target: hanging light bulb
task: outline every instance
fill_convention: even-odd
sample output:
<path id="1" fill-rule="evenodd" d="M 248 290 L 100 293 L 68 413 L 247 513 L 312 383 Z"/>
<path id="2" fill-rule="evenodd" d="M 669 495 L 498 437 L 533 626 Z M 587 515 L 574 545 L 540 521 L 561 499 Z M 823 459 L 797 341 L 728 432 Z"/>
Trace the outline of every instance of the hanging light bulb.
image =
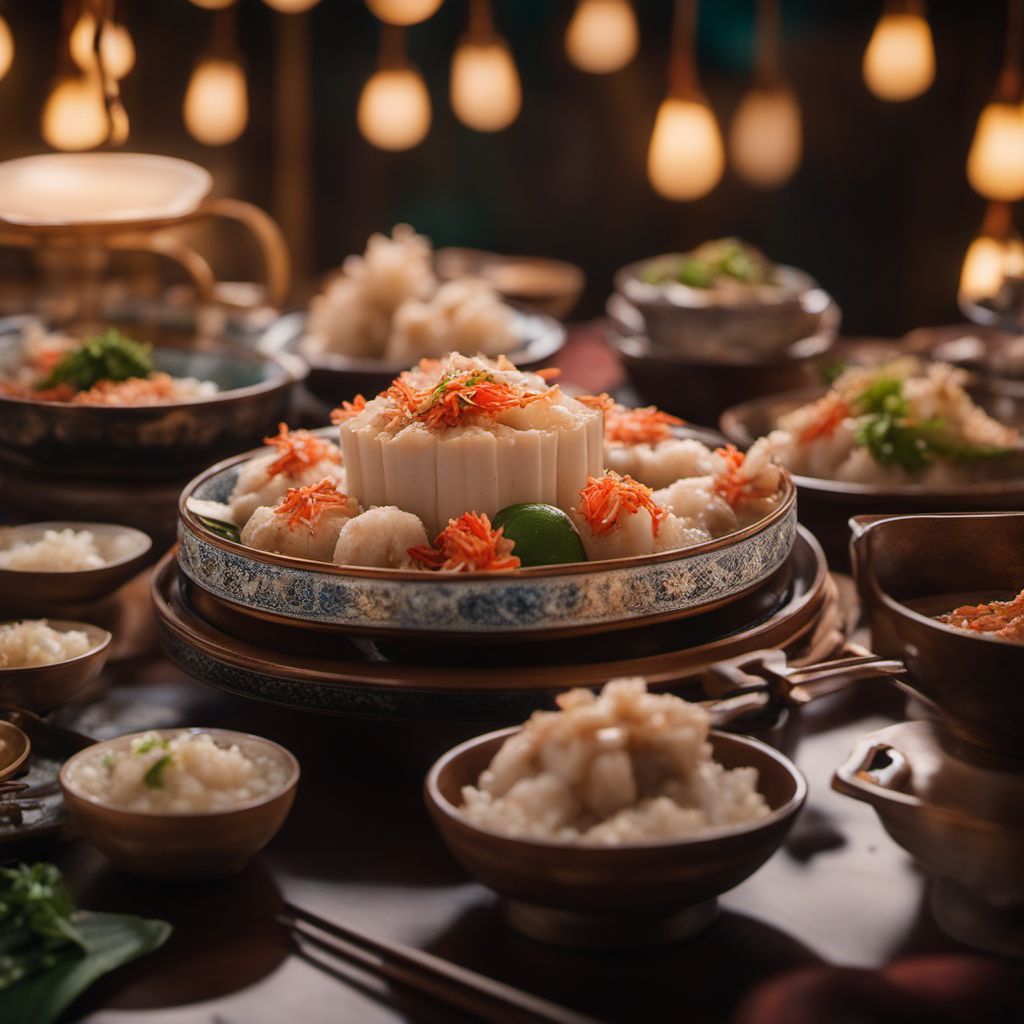
<path id="1" fill-rule="evenodd" d="M 264 0 L 265 3 L 272 8 L 282 13 L 301 13 L 307 11 L 320 2 L 320 0 Z"/>
<path id="2" fill-rule="evenodd" d="M 521 108 L 521 86 L 515 62 L 506 42 L 494 31 L 488 0 L 473 0 L 468 31 L 460 41 L 453 57 L 450 78 L 450 98 L 455 115 L 467 126 L 481 132 L 495 132 L 503 130 L 515 121 Z"/>
<path id="3" fill-rule="evenodd" d="M 367 5 L 371 12 L 380 20 L 393 25 L 404 26 L 420 23 L 433 15 L 441 7 L 442 0 L 366 0 Z"/>
<path id="4" fill-rule="evenodd" d="M 971 302 L 993 298 L 1000 292 L 1006 279 L 1024 279 L 1024 243 L 1013 227 L 1010 207 L 1003 203 L 994 202 L 989 205 L 979 235 L 970 243 L 961 271 L 959 286 L 959 300 Z"/>
<path id="5" fill-rule="evenodd" d="M 755 83 L 742 100 L 730 124 L 728 149 L 738 175 L 757 188 L 772 188 L 780 186 L 792 176 L 799 164 L 802 153 L 802 129 L 800 108 L 793 90 L 782 80 L 779 39 L 779 0 L 759 0 L 755 76 Z"/>
<path id="6" fill-rule="evenodd" d="M 73 151 L 87 150 L 100 145 L 107 140 L 110 128 L 103 101 L 102 92 L 98 77 L 95 73 L 66 75 L 58 78 L 44 105 L 40 132 L 47 144 L 58 150 Z"/>
<path id="7" fill-rule="evenodd" d="M 985 107 L 979 118 L 968 156 L 967 165 L 967 180 L 976 191 L 987 198 L 1012 202 L 1024 197 L 1024 112 L 1018 103 L 993 101 Z"/>
<path id="8" fill-rule="evenodd" d="M 696 67 L 696 0 L 676 0 L 669 74 L 670 82 L 669 93 L 658 108 L 647 156 L 648 177 L 656 192 L 665 198 L 675 200 L 692 200 L 704 196 L 718 184 L 724 169 L 724 151 L 718 122 L 699 89 Z"/>
<path id="9" fill-rule="evenodd" d="M 248 119 L 248 102 L 246 78 L 242 68 L 236 60 L 219 57 L 206 57 L 194 67 L 184 98 L 183 115 L 187 130 L 197 141 L 210 146 L 226 145 L 236 140 L 245 129 Z"/>
<path id="10" fill-rule="evenodd" d="M 358 102 L 357 121 L 361 133 L 370 143 L 384 150 L 397 151 L 410 149 L 423 140 L 429 129 L 432 117 L 430 99 L 422 77 L 413 67 L 377 70 L 364 86 Z"/>
<path id="11" fill-rule="evenodd" d="M 8 24 L 4 18 L 0 15 L 0 81 L 4 78 L 9 70 L 13 61 L 15 49 L 13 36 Z"/>
<path id="12" fill-rule="evenodd" d="M 103 60 L 106 72 L 118 80 L 126 76 L 134 66 L 136 55 L 133 39 L 125 25 L 110 21 L 105 25 L 101 42 Z M 94 39 L 96 30 L 96 23 L 92 13 L 85 11 L 73 26 L 69 38 L 69 47 L 72 59 L 82 71 L 90 71 L 95 65 Z"/>
<path id="13" fill-rule="evenodd" d="M 905 0 L 901 3 L 890 1 L 877 23 L 864 54 L 862 69 L 865 82 L 869 90 L 880 99 L 892 102 L 908 101 L 915 98 L 929 89 L 935 79 L 935 56 L 932 35 L 921 0 Z"/>
<path id="14" fill-rule="evenodd" d="M 566 31 L 565 40 L 566 51 L 570 61 L 581 70 L 597 74 L 611 73 L 625 67 L 635 56 L 638 45 L 638 27 L 632 4 L 627 0 L 579 0 Z"/>

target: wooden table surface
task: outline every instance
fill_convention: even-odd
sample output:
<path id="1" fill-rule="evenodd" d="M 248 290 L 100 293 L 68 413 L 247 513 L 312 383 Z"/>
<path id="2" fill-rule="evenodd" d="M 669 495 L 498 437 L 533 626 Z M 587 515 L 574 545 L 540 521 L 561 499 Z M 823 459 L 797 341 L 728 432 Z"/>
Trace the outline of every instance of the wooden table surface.
<path id="1" fill-rule="evenodd" d="M 114 700 L 128 705 L 134 727 L 186 724 L 244 729 L 281 741 L 298 756 L 304 770 L 294 810 L 280 835 L 239 876 L 224 882 L 186 885 L 148 883 L 120 874 L 82 841 L 37 851 L 58 860 L 83 907 L 163 917 L 176 926 L 167 947 L 99 982 L 66 1018 L 98 1024 L 295 1024 L 458 1020 L 451 1013 L 354 972 L 335 977 L 294 951 L 273 917 L 282 899 L 385 938 L 408 943 L 610 1022 L 836 1021 L 831 1009 L 801 1017 L 791 1006 L 831 1007 L 837 998 L 851 1021 L 899 1020 L 980 1021 L 985 1000 L 1021 984 L 1014 965 L 970 952 L 937 931 L 925 906 L 925 880 L 879 825 L 873 810 L 830 790 L 831 772 L 859 736 L 902 714 L 893 692 L 878 684 L 829 698 L 804 711 L 795 759 L 810 781 L 810 798 L 787 843 L 756 875 L 723 898 L 721 918 L 704 935 L 666 948 L 627 953 L 582 953 L 550 948 L 520 937 L 505 927 L 495 896 L 468 878 L 442 847 L 420 797 L 423 775 L 434 757 L 461 739 L 485 730 L 479 725 L 354 721 L 303 714 L 222 694 L 188 678 L 161 655 L 144 601 L 126 602 L 130 641 L 106 674 Z M 901 1003 L 906 993 L 873 969 L 892 965 L 900 986 L 938 977 L 943 998 Z M 966 1016 L 951 1015 L 950 977 Z M 862 998 L 869 1010 L 854 1012 Z"/>

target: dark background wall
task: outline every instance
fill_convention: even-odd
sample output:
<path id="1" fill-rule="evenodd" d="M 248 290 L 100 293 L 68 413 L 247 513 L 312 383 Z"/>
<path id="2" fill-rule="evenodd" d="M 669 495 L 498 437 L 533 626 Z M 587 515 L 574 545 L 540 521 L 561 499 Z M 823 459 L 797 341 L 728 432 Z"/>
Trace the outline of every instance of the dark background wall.
<path id="1" fill-rule="evenodd" d="M 777 259 L 806 268 L 835 295 L 845 312 L 846 332 L 896 334 L 915 326 L 956 320 L 955 294 L 960 262 L 982 216 L 983 202 L 968 187 L 963 170 L 974 124 L 995 83 L 1005 36 L 1005 2 L 934 0 L 928 6 L 937 52 L 937 80 L 928 94 L 906 104 L 883 103 L 867 92 L 860 75 L 861 57 L 881 5 L 873 0 L 783 0 L 783 62 L 804 108 L 805 159 L 796 177 L 776 192 L 756 192 L 729 173 L 710 197 L 688 204 L 672 204 L 655 196 L 645 177 L 646 146 L 664 84 L 671 0 L 636 0 L 641 24 L 641 52 L 629 67 L 611 76 L 589 76 L 568 65 L 561 40 L 573 5 L 567 0 L 495 0 L 496 22 L 511 43 L 523 78 L 524 104 L 519 121 L 500 135 L 479 135 L 457 123 L 447 101 L 447 66 L 466 17 L 467 0 L 446 0 L 437 16 L 409 31 L 410 56 L 427 77 L 435 118 L 428 140 L 409 153 L 378 152 L 359 136 L 354 122 L 358 92 L 375 64 L 378 25 L 360 0 L 324 0 L 308 14 L 313 98 L 311 199 L 315 211 L 309 265 L 321 272 L 362 247 L 368 232 L 406 219 L 441 243 L 565 257 L 584 265 L 589 284 L 580 315 L 600 312 L 615 268 L 632 259 L 730 233 L 744 236 Z M 134 128 L 128 148 L 183 156 L 212 167 L 222 190 L 234 192 L 273 210 L 274 68 L 279 66 L 282 17 L 257 0 L 239 0 L 239 33 L 249 75 L 251 124 L 239 142 L 218 151 L 191 141 L 181 121 L 181 104 L 191 67 L 209 41 L 213 16 L 184 0 L 126 0 L 126 19 L 135 39 L 139 60 L 122 87 Z M 0 87 L 0 158 L 42 151 L 38 113 L 56 65 L 60 6 L 57 0 L 6 0 L 0 7 L 16 34 L 16 63 Z M 699 35 L 702 84 L 724 125 L 750 78 L 755 0 L 703 0 Z"/>

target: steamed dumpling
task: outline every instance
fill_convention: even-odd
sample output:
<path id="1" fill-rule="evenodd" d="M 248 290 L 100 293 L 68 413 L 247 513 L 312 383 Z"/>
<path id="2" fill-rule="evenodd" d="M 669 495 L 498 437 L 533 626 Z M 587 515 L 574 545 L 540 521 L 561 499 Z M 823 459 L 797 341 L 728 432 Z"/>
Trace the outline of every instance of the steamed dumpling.
<path id="1" fill-rule="evenodd" d="M 341 565 L 403 569 L 414 568 L 414 563 L 408 554 L 410 548 L 428 546 L 429 542 L 423 523 L 417 516 L 393 506 L 372 508 L 344 523 L 339 533 L 332 560 Z"/>
<path id="2" fill-rule="evenodd" d="M 343 501 L 322 506 L 311 517 L 301 518 L 287 508 L 286 502 L 276 508 L 262 506 L 255 510 L 241 532 L 241 543 L 257 549 L 302 558 L 330 562 L 340 533 L 346 523 L 358 514 L 358 505 L 353 498 L 342 495 Z"/>

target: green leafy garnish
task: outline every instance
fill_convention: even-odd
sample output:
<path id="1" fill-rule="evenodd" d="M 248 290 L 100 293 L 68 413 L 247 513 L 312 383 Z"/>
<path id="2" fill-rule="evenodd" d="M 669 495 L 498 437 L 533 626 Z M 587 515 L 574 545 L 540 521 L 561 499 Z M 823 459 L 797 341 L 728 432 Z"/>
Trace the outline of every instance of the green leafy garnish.
<path id="1" fill-rule="evenodd" d="M 763 255 L 736 239 L 727 238 L 704 244 L 684 257 L 676 272 L 676 278 L 680 283 L 696 288 L 711 288 L 719 278 L 728 278 L 744 284 L 764 284 L 770 279 L 770 269 Z"/>
<path id="2" fill-rule="evenodd" d="M 113 772 L 114 762 L 114 755 L 110 752 L 106 752 L 101 760 L 101 765 L 108 775 Z"/>
<path id="3" fill-rule="evenodd" d="M 946 420 L 938 416 L 916 421 L 910 418 L 910 404 L 903 391 L 903 380 L 880 374 L 855 400 L 854 409 L 862 417 L 855 432 L 855 443 L 868 448 L 875 461 L 883 465 L 897 465 L 911 473 L 918 473 L 939 457 L 962 461 L 974 461 L 1003 456 L 1009 453 L 1009 449 L 974 444 L 958 438 Z"/>
<path id="4" fill-rule="evenodd" d="M 76 349 L 66 354 L 55 364 L 50 373 L 36 384 L 38 389 L 48 389 L 67 383 L 77 391 L 88 390 L 102 380 L 122 381 L 132 378 L 147 378 L 154 370 L 150 346 L 131 339 L 116 329 L 110 329 L 104 333 L 89 339 Z"/>
<path id="5" fill-rule="evenodd" d="M 172 930 L 169 923 L 126 915 L 94 913 L 76 910 L 58 869 L 52 864 L 41 863 L 0 869 L 0 1020 L 5 1024 L 50 1024 L 99 977 L 163 944 Z"/>
<path id="6" fill-rule="evenodd" d="M 225 539 L 240 543 L 241 539 L 240 530 L 235 524 L 203 515 L 197 515 L 197 519 L 213 533 Z"/>
<path id="7" fill-rule="evenodd" d="M 151 736 L 134 740 L 132 746 L 132 752 L 136 755 L 143 755 L 157 748 L 163 749 L 167 749 L 168 745 L 168 740 L 160 736 Z"/>
<path id="8" fill-rule="evenodd" d="M 172 762 L 172 755 L 166 753 L 148 769 L 143 778 L 145 785 L 150 788 L 163 788 L 163 781 L 162 777 L 165 770 Z"/>
<path id="9" fill-rule="evenodd" d="M 85 951 L 85 941 L 73 922 L 74 904 L 62 883 L 60 871 L 52 864 L 41 863 L 32 865 L 22 864 L 12 868 L 0 868 L 0 992 L 27 976 L 54 966 L 57 962 L 59 953 L 70 946 Z"/>

